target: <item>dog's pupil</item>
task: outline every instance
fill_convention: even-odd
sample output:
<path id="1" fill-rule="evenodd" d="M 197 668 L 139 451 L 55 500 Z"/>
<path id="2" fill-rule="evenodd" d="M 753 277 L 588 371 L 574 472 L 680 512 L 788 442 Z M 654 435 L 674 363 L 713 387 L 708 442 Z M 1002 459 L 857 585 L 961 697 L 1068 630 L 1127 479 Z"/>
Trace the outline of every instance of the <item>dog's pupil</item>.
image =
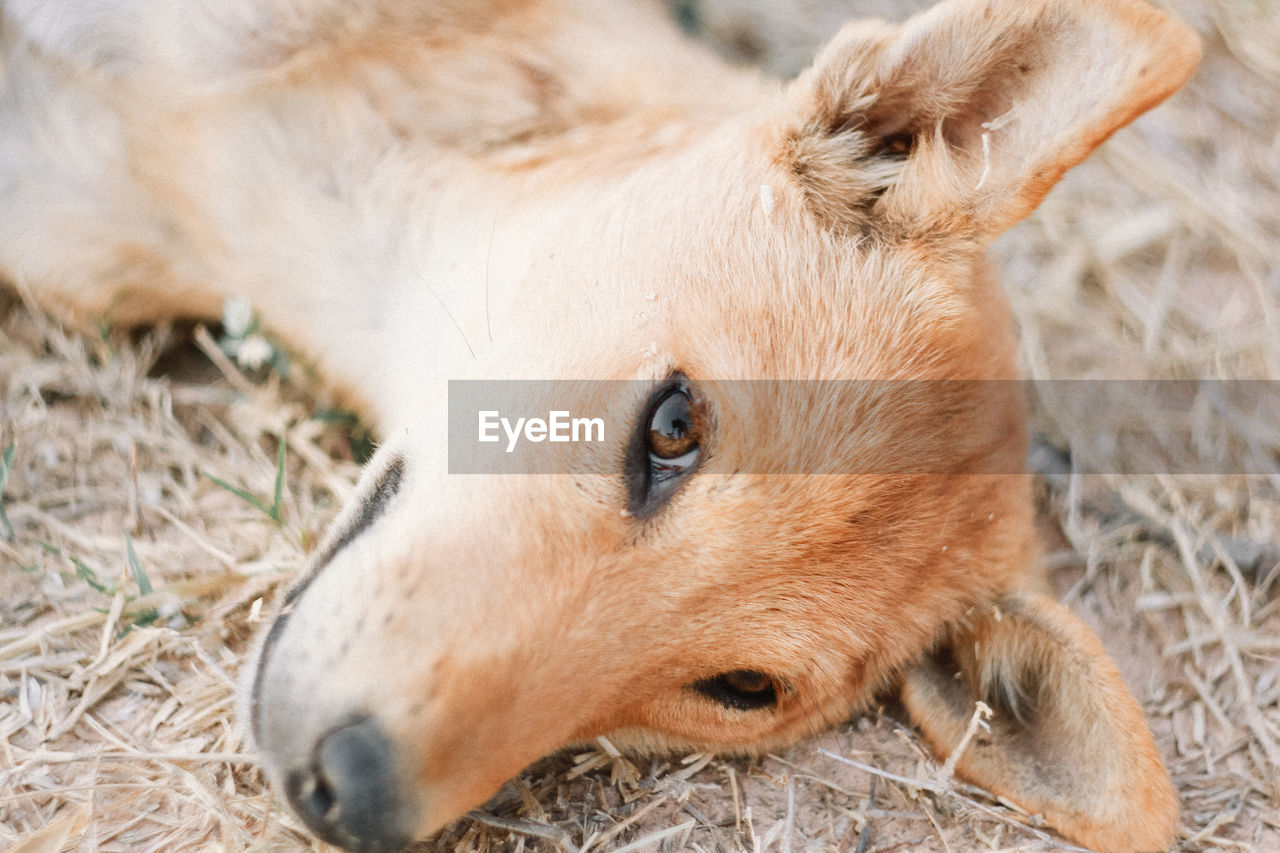
<path id="1" fill-rule="evenodd" d="M 753 711 L 776 707 L 778 700 L 778 689 L 773 679 L 765 673 L 754 670 L 735 670 L 695 682 L 689 687 L 723 706 L 741 711 Z"/>
<path id="2" fill-rule="evenodd" d="M 697 443 L 694 427 L 694 417 L 689 397 L 685 392 L 678 390 L 668 395 L 654 412 L 650 425 L 650 443 L 652 452 L 661 458 L 673 458 L 686 454 L 696 447 Z"/>
<path id="3" fill-rule="evenodd" d="M 758 671 L 734 671 L 725 675 L 726 682 L 736 690 L 748 694 L 759 694 L 771 689 L 772 683 L 768 676 Z"/>

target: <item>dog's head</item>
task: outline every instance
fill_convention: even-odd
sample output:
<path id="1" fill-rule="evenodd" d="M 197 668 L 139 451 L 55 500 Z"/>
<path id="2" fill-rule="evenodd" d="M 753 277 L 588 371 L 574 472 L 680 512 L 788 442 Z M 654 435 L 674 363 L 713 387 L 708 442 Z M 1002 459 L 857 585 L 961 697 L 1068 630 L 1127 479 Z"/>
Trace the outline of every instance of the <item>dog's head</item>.
<path id="1" fill-rule="evenodd" d="M 702 140 L 650 158 L 609 187 L 609 206 L 585 204 L 552 229 L 555 248 L 526 267 L 528 301 L 503 309 L 525 319 L 488 366 L 493 375 L 627 379 L 558 403 L 611 412 L 605 442 L 575 446 L 572 474 L 449 476 L 443 408 L 388 436 L 344 515 L 267 633 L 249 691 L 251 730 L 269 773 L 316 832 L 351 849 L 388 850 L 443 826 L 542 754 L 604 734 L 623 747 L 752 750 L 793 739 L 842 718 L 877 689 L 900 683 L 906 706 L 941 755 L 955 748 L 978 699 L 997 709 L 992 733 L 966 749 L 959 771 L 1047 817 L 1075 839 L 1106 848 L 1167 845 L 1177 806 L 1139 710 L 1094 637 L 1056 604 L 1017 591 L 1030 554 L 1031 513 L 1027 479 L 1015 475 L 1026 447 L 1016 386 L 964 380 L 1013 378 L 1014 352 L 1004 300 L 981 262 L 986 242 L 1028 213 L 1060 177 L 1116 129 L 1178 88 L 1196 63 L 1195 40 L 1162 16 L 1131 0 L 950 2 L 905 24 L 849 26 L 780 98 Z M 723 380 L 913 380 L 863 383 L 775 382 L 744 396 Z M 552 282 L 573 304 L 546 304 Z"/>

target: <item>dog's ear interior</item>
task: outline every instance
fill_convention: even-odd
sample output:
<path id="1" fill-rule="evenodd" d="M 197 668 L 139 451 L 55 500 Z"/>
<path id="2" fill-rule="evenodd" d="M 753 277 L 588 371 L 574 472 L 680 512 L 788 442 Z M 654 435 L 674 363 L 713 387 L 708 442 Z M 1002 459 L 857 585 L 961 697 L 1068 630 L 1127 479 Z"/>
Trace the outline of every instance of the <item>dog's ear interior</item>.
<path id="1" fill-rule="evenodd" d="M 1138 0 L 948 0 L 900 25 L 863 21 L 846 26 L 791 88 L 788 117 L 782 122 L 778 161 L 802 187 L 812 210 L 828 224 L 852 231 L 881 231 L 908 239 L 941 232 L 991 238 L 1028 214 L 1062 175 L 1122 126 L 1168 97 L 1188 79 L 1200 59 L 1199 39 L 1187 27 Z"/>
<path id="2" fill-rule="evenodd" d="M 1142 713 L 1095 634 L 1063 606 L 1043 596 L 1010 595 L 954 632 L 948 641 L 904 674 L 901 695 L 907 711 L 940 759 L 949 757 L 961 744 L 980 700 L 994 711 L 987 730 L 979 729 L 959 754 L 954 768 L 962 777 L 1043 816 L 1054 828 L 1073 841 L 1104 851 L 1166 850 L 1173 841 L 1178 819 L 1178 801 Z"/>

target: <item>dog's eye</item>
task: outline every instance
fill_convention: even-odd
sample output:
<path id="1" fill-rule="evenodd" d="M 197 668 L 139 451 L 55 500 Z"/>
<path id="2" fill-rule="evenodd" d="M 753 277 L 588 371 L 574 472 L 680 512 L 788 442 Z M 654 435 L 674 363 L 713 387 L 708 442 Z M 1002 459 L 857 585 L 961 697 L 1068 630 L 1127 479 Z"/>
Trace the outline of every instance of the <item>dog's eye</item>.
<path id="1" fill-rule="evenodd" d="M 694 690 L 727 707 L 745 711 L 762 709 L 776 705 L 778 698 L 778 690 L 774 679 L 764 673 L 754 670 L 734 670 L 717 676 L 699 681 L 691 685 Z"/>
<path id="2" fill-rule="evenodd" d="M 700 458 L 705 418 L 702 406 L 695 398 L 683 377 L 677 376 L 660 388 L 650 399 L 643 410 L 627 459 L 627 476 L 630 494 L 628 507 L 631 512 L 642 517 L 654 513 L 694 468 Z"/>
<path id="3" fill-rule="evenodd" d="M 697 451 L 700 431 L 692 401 L 687 392 L 680 386 L 668 392 L 654 410 L 649 422 L 649 453 L 655 465 L 673 467 L 683 463 L 686 456 Z"/>

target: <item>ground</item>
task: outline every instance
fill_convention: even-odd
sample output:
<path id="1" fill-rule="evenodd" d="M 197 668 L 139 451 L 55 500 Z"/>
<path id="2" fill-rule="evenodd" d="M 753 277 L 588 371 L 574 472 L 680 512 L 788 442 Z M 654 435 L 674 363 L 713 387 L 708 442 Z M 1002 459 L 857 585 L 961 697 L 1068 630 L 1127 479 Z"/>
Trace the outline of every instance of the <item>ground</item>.
<path id="1" fill-rule="evenodd" d="M 327 400 L 324 387 L 301 369 L 243 371 L 217 347 L 219 331 L 184 328 L 76 336 L 11 295 L 0 302 L 0 846 L 14 851 L 319 849 L 269 794 L 237 731 L 234 683 L 253 633 L 353 484 L 367 441 Z M 1111 459 L 1110 475 L 1071 474 L 1100 415 L 1045 401 L 1036 420 L 1044 570 L 1054 591 L 1099 632 L 1146 711 L 1182 798 L 1181 850 L 1280 850 L 1280 422 L 1236 411 L 1213 429 L 1172 422 L 1157 460 Z M 1280 23 L 1263 0 L 1168 0 L 1205 37 L 1206 62 L 1186 90 L 1107 144 L 995 249 L 1018 321 L 1024 369 L 1033 378 L 1219 378 L 1271 380 L 1257 388 L 1275 398 L 1280 369 Z M 545 759 L 425 848 L 444 850 L 934 850 L 1043 849 L 1064 846 L 1028 816 L 941 775 L 890 702 L 785 752 L 753 760 L 691 756 L 639 761 L 615 756 L 610 745 Z M 831 0 L 705 0 L 675 3 L 682 22 L 726 51 L 788 74 L 841 17 Z M 1131 473 L 1178 469 L 1215 441 L 1241 459 L 1235 471 L 1210 474 Z M 879 0 L 861 5 L 875 14 L 902 15 L 908 4 Z"/>

